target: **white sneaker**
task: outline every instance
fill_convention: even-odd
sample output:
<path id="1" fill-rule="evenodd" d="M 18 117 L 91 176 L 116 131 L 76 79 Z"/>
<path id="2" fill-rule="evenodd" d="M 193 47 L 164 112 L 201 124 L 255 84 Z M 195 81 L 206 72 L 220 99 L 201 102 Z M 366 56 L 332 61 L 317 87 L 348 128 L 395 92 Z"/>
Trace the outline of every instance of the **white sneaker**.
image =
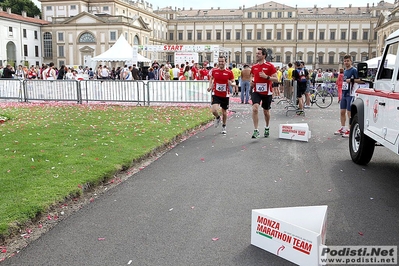
<path id="1" fill-rule="evenodd" d="M 227 133 L 226 128 L 226 126 L 223 126 L 222 129 L 221 133 L 224 135 L 228 134 Z"/>
<path id="2" fill-rule="evenodd" d="M 214 123 L 215 128 L 216 128 L 220 125 L 221 119 L 220 115 L 219 118 L 215 118 Z"/>

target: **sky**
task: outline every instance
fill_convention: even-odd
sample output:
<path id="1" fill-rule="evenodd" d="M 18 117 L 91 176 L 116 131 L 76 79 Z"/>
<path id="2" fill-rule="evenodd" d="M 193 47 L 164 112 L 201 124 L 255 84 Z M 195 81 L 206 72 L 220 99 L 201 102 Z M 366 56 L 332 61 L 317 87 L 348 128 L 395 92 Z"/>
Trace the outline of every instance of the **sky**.
<path id="1" fill-rule="evenodd" d="M 145 0 L 153 5 L 155 11 L 157 7 L 161 8 L 172 5 L 172 9 L 173 7 L 189 9 L 191 7 L 194 9 L 210 9 L 211 7 L 215 8 L 219 7 L 223 9 L 231 9 L 229 8 L 237 9 L 241 6 L 245 5 L 246 7 L 250 7 L 256 4 L 262 4 L 270 1 L 267 0 L 227 0 L 219 1 L 215 4 L 215 0 L 176 0 L 172 1 L 158 0 Z M 313 7 L 316 3 L 318 7 L 328 7 L 329 3 L 333 7 L 345 7 L 349 6 L 348 0 L 329 0 L 325 1 L 313 0 L 302 0 L 298 1 L 286 0 L 274 0 L 274 2 L 294 7 L 298 4 L 298 7 Z M 376 6 L 379 0 L 353 0 L 349 2 L 355 7 L 358 6 L 366 6 L 368 2 L 372 6 L 373 2 Z M 40 2 L 37 0 L 33 0 L 33 2 L 40 6 Z M 395 2 L 394 0 L 389 0 L 385 2 L 391 3 Z"/>

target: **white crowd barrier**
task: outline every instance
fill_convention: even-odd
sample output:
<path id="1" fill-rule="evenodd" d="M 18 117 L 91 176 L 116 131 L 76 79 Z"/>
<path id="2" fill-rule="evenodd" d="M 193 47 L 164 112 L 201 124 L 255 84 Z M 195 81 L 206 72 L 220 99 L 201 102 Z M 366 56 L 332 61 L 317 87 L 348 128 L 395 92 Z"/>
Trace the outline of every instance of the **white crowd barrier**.
<path id="1" fill-rule="evenodd" d="M 95 101 L 104 102 L 128 102 L 146 105 L 153 103 L 210 103 L 211 99 L 211 93 L 207 92 L 209 81 L 164 81 L 152 80 L 148 81 L 144 80 L 131 81 L 111 80 L 54 80 L 50 81 L 46 80 L 28 80 L 6 79 L 0 79 L 0 99 L 7 100 L 17 100 L 26 102 L 33 101 L 74 101 L 78 103 L 86 103 Z"/>

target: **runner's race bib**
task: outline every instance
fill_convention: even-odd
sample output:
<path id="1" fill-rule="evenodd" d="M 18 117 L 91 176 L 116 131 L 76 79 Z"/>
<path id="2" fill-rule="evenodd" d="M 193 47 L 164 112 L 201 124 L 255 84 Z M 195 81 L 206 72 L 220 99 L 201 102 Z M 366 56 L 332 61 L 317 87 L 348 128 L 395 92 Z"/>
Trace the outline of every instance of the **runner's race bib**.
<path id="1" fill-rule="evenodd" d="M 267 90 L 267 85 L 268 87 L 267 83 L 257 83 L 256 86 L 256 91 L 259 92 L 266 92 Z"/>
<path id="2" fill-rule="evenodd" d="M 343 82 L 342 90 L 348 90 L 348 83 L 347 82 Z"/>
<path id="3" fill-rule="evenodd" d="M 216 84 L 216 90 L 222 92 L 226 92 L 226 88 L 227 88 L 226 84 Z"/>

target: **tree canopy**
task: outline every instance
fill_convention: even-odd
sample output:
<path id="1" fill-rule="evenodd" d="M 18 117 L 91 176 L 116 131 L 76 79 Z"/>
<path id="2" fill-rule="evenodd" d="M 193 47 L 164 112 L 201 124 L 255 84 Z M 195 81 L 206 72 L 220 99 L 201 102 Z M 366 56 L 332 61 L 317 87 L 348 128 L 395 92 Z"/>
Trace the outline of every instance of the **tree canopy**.
<path id="1" fill-rule="evenodd" d="M 26 11 L 27 12 L 27 16 L 32 17 L 36 16 L 36 15 L 40 16 L 41 14 L 41 10 L 30 0 L 0 0 L 0 6 L 4 9 L 2 10 L 6 10 L 6 8 L 11 8 L 11 13 L 22 15 L 22 11 Z"/>

